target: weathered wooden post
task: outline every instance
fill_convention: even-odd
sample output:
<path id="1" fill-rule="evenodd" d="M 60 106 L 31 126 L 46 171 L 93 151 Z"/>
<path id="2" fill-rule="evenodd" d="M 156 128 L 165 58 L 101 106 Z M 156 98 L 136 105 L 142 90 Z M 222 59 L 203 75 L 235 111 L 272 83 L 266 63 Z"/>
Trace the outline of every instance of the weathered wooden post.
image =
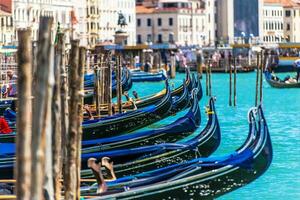
<path id="1" fill-rule="evenodd" d="M 99 96 L 98 99 L 99 97 L 99 102 L 100 108 L 105 102 L 105 89 L 106 91 L 105 84 L 105 74 L 104 67 L 105 69 L 104 60 L 104 54 L 101 54 L 100 58 L 99 69 L 99 77 L 98 75 L 99 89 L 98 87 L 99 91 L 98 92 Z M 99 112 L 100 114 L 100 109 Z"/>
<path id="2" fill-rule="evenodd" d="M 172 51 L 171 53 L 170 59 L 171 61 L 171 65 L 170 72 L 171 70 L 170 75 L 172 76 L 170 76 L 172 79 L 176 77 L 176 60 L 175 55 Z"/>
<path id="3" fill-rule="evenodd" d="M 122 113 L 122 85 L 121 81 L 122 77 L 122 69 L 121 64 L 122 66 L 121 62 L 122 63 L 121 57 L 119 54 L 117 61 L 117 66 L 116 70 L 117 74 L 116 73 L 117 77 L 116 75 L 117 83 L 117 105 L 119 113 Z"/>
<path id="4" fill-rule="evenodd" d="M 57 40 L 57 45 L 55 54 L 54 77 L 55 81 L 54 86 L 54 90 L 52 102 L 52 127 L 53 155 L 53 175 L 55 199 L 60 200 L 61 196 L 61 184 L 60 180 L 62 176 L 62 158 L 63 160 L 62 151 L 62 132 L 61 115 L 62 111 L 61 108 L 62 104 L 61 99 L 61 71 L 63 55 L 64 54 L 63 50 L 64 48 L 63 35 L 59 34 Z"/>
<path id="5" fill-rule="evenodd" d="M 78 67 L 76 80 L 77 84 L 77 96 L 78 100 L 77 102 L 78 106 L 77 115 L 77 142 L 76 140 L 77 146 L 76 150 L 77 152 L 77 156 L 76 160 L 77 164 L 77 176 L 76 199 L 80 200 L 80 181 L 81 175 L 80 177 L 81 163 L 81 151 L 82 131 L 82 126 L 81 126 L 83 119 L 83 111 L 82 113 L 83 107 L 84 87 L 84 71 L 86 64 L 86 48 L 84 47 L 80 47 L 79 50 L 79 65 Z"/>
<path id="6" fill-rule="evenodd" d="M 54 19 L 47 17 L 40 17 L 39 33 L 39 37 L 37 59 L 37 82 L 34 93 L 33 113 L 32 134 L 32 168 L 31 181 L 32 181 L 31 188 L 31 200 L 38 200 L 43 199 L 43 195 L 47 196 L 48 198 L 53 199 L 53 188 L 52 165 L 52 161 L 51 122 L 51 107 L 53 88 L 54 81 L 53 80 L 53 47 L 51 44 L 51 26 Z"/>
<path id="7" fill-rule="evenodd" d="M 19 40 L 18 51 L 18 91 L 18 100 L 17 127 L 18 137 L 16 137 L 16 164 L 15 169 L 16 187 L 16 191 L 17 199 L 30 199 L 31 175 L 31 135 L 32 113 L 32 104 L 31 100 L 32 92 L 32 63 L 31 44 L 30 37 L 31 33 L 29 29 L 25 30 L 18 30 L 18 36 Z"/>
<path id="8" fill-rule="evenodd" d="M 237 68 L 235 60 L 235 58 L 233 62 L 234 62 L 234 92 L 233 90 L 234 94 L 234 108 L 236 106 L 237 100 L 237 89 L 236 91 L 237 84 L 236 86 L 237 82 Z"/>
<path id="9" fill-rule="evenodd" d="M 62 154 L 63 160 L 62 158 L 63 170 L 63 174 L 62 172 L 63 177 L 66 177 L 67 171 L 68 169 L 66 168 L 67 164 L 67 151 L 68 133 L 69 119 L 68 88 L 68 76 L 66 70 L 66 60 L 65 43 L 64 41 L 65 37 L 64 33 L 59 33 L 58 36 L 58 45 L 62 48 L 61 51 L 60 70 L 59 70 L 61 74 L 61 83 L 60 87 L 61 97 L 61 126 L 62 148 Z M 65 184 L 67 182 L 64 182 L 64 186 Z"/>
<path id="10" fill-rule="evenodd" d="M 263 98 L 263 70 L 265 69 L 263 69 L 266 64 L 268 56 L 268 51 L 266 50 L 262 51 L 261 52 L 261 59 L 260 74 L 260 104 L 262 104 Z"/>
<path id="11" fill-rule="evenodd" d="M 110 117 L 113 113 L 112 112 L 112 68 L 111 57 L 109 56 L 107 56 L 107 62 L 108 78 L 107 76 L 108 80 L 107 87 L 108 91 L 107 98 L 108 110 L 108 114 Z"/>
<path id="12" fill-rule="evenodd" d="M 230 58 L 229 63 L 229 106 L 232 106 L 232 60 Z M 234 60 L 233 62 L 235 62 L 235 58 L 233 55 L 233 60 Z"/>
<path id="13" fill-rule="evenodd" d="M 98 65 L 94 65 L 94 91 L 95 99 L 94 97 L 96 108 L 96 115 L 99 116 L 100 116 L 100 108 L 99 87 L 100 87 L 99 82 L 99 67 Z"/>
<path id="14" fill-rule="evenodd" d="M 259 105 L 258 104 L 258 97 L 259 85 L 259 81 L 260 65 L 260 54 L 261 53 L 257 52 L 257 64 L 256 79 L 256 85 L 255 100 L 255 106 Z"/>
<path id="15" fill-rule="evenodd" d="M 211 98 L 212 94 L 212 66 L 210 62 L 209 69 L 209 95 Z"/>
<path id="16" fill-rule="evenodd" d="M 77 153 L 78 143 L 78 136 L 79 132 L 78 132 L 80 124 L 78 124 L 78 118 L 79 108 L 80 96 L 78 91 L 80 90 L 80 81 L 78 77 L 79 71 L 79 40 L 71 40 L 71 52 L 70 57 L 73 59 L 70 59 L 69 76 L 70 101 L 69 106 L 69 126 L 67 146 L 68 151 L 66 171 L 66 177 L 64 177 L 65 185 L 65 199 L 70 200 L 79 199 L 77 191 L 77 161 L 78 151 Z"/>
<path id="17" fill-rule="evenodd" d="M 37 56 L 37 45 L 35 41 L 32 41 L 32 59 L 33 57 L 32 62 L 32 88 L 34 88 L 36 83 L 36 74 L 37 66 L 36 59 L 35 59 Z"/>
<path id="18" fill-rule="evenodd" d="M 209 71 L 208 67 L 210 64 L 210 60 L 208 60 L 206 66 L 205 70 L 206 80 L 206 96 L 210 95 L 209 94 L 209 90 L 208 92 L 209 88 L 208 85 L 209 83 L 209 79 L 208 81 L 209 77 L 209 74 L 208 76 Z"/>

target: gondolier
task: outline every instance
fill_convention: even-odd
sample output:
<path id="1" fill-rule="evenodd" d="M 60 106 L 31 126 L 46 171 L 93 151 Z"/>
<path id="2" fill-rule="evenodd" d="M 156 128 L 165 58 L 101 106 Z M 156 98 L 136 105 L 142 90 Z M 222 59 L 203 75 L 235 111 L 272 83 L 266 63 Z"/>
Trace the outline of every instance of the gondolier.
<path id="1" fill-rule="evenodd" d="M 297 71 L 297 74 L 296 79 L 298 83 L 300 79 L 300 59 L 299 59 L 295 61 L 295 64 L 294 64 Z"/>

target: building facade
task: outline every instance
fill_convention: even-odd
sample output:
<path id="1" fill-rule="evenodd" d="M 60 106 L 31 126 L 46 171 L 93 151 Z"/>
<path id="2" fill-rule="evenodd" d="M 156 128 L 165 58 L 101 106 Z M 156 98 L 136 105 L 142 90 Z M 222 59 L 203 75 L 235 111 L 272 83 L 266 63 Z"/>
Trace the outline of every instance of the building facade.
<path id="1" fill-rule="evenodd" d="M 214 7 L 212 1 L 186 0 L 161 0 L 156 4 L 151 4 L 149 3 L 137 6 L 137 44 L 154 43 L 174 43 L 178 45 L 199 45 L 208 46 L 213 45 L 214 37 Z"/>
<path id="2" fill-rule="evenodd" d="M 12 14 L 3 10 L 0 9 L 0 46 L 5 45 L 12 45 L 12 43 L 14 39 L 14 28 L 13 23 Z"/>
<path id="3" fill-rule="evenodd" d="M 263 39 L 264 43 L 272 44 L 280 42 L 283 42 L 285 38 L 284 33 L 284 12 L 283 5 L 280 0 L 264 0 L 263 15 Z"/>
<path id="4" fill-rule="evenodd" d="M 300 1 L 294 0 L 264 0 L 263 17 L 263 37 L 264 43 L 270 44 L 274 44 L 282 42 L 300 42 L 300 37 L 299 33 L 300 29 Z"/>
<path id="5" fill-rule="evenodd" d="M 37 40 L 38 36 L 39 16 L 50 16 L 54 18 L 54 23 L 52 28 L 53 38 L 55 34 L 59 23 L 59 25 L 61 30 L 66 33 L 66 42 L 70 42 L 70 38 L 78 39 L 82 39 L 82 45 L 86 44 L 85 40 L 86 36 L 86 24 L 85 20 L 86 14 L 86 0 L 33 0 L 29 1 L 17 0 L 13 0 L 13 18 L 16 30 L 22 28 L 30 27 L 32 32 L 32 40 L 35 41 Z M 18 40 L 16 32 L 15 34 L 15 40 Z"/>
<path id="6" fill-rule="evenodd" d="M 300 1 L 295 1 L 289 0 L 291 1 L 285 0 L 283 6 L 284 15 L 283 13 L 284 19 L 283 17 L 284 23 L 284 32 L 285 38 L 287 42 L 300 42 Z"/>
<path id="7" fill-rule="evenodd" d="M 87 42 L 89 47 L 94 47 L 98 41 L 99 37 L 100 29 L 100 22 L 99 24 L 100 18 L 100 14 L 99 16 L 100 10 L 99 6 L 100 0 L 87 0 L 87 9 L 86 7 L 87 13 L 86 17 L 87 25 Z"/>

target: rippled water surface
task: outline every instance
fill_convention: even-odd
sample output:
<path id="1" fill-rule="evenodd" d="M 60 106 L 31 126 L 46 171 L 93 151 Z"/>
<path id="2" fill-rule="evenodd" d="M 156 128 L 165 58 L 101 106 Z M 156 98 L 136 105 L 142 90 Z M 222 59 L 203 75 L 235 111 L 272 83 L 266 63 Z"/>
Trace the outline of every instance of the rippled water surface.
<path id="1" fill-rule="evenodd" d="M 219 198 L 223 200 L 240 199 L 248 199 L 263 200 L 270 199 L 300 200 L 300 89 L 275 89 L 270 87 L 264 80 L 263 85 L 264 94 L 263 97 L 263 105 L 266 117 L 269 127 L 273 144 L 274 156 L 272 164 L 266 173 L 257 180 L 246 186 Z M 229 97 L 229 74 L 212 74 L 212 94 L 217 97 L 216 106 L 222 132 L 222 141 L 220 147 L 214 155 L 222 155 L 230 153 L 239 147 L 245 140 L 248 132 L 247 115 L 248 109 L 255 105 L 255 83 L 256 73 L 238 74 L 237 83 L 237 108 L 228 107 Z M 158 83 L 135 83 L 132 89 L 138 91 L 139 96 L 150 95 L 161 90 L 164 86 L 163 82 Z M 153 127 L 167 124 L 173 121 L 179 116 L 184 115 L 185 110 L 174 116 L 170 117 L 152 126 Z M 180 85 L 184 77 L 184 74 L 177 74 L 176 79 L 170 81 L 176 85 Z M 203 112 L 203 107 L 207 104 L 208 98 L 204 97 L 200 103 Z M 206 124 L 206 118 L 202 111 L 202 125 L 197 132 Z M 203 88 L 205 93 L 205 76 L 202 82 Z"/>

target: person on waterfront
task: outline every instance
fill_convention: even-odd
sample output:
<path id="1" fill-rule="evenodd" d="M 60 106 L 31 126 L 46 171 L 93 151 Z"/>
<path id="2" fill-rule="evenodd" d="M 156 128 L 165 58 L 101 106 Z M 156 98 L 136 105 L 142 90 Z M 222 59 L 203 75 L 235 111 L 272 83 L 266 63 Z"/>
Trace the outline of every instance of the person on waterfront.
<path id="1" fill-rule="evenodd" d="M 85 111 L 88 115 L 88 119 L 90 120 L 94 120 L 94 118 L 90 109 L 89 105 L 85 104 L 83 108 L 84 108 Z"/>
<path id="2" fill-rule="evenodd" d="M 297 73 L 296 78 L 297 82 L 299 82 L 300 80 L 300 59 L 299 59 L 295 61 L 295 65 Z"/>
<path id="3" fill-rule="evenodd" d="M 10 128 L 7 121 L 6 120 L 3 116 L 0 116 L 0 134 L 9 134 L 13 132 Z"/>
<path id="4" fill-rule="evenodd" d="M 138 55 L 137 54 L 134 58 L 135 66 L 135 68 L 139 68 L 140 59 Z"/>
<path id="5" fill-rule="evenodd" d="M 16 74 L 13 73 L 13 71 L 9 70 L 8 69 L 7 74 L 8 79 L 12 81 L 13 80 L 17 80 L 17 78 L 18 78 Z"/>
<path id="6" fill-rule="evenodd" d="M 144 70 L 145 72 L 149 72 L 151 70 L 152 66 L 150 62 L 146 62 L 145 67 L 144 65 Z"/>
<path id="7" fill-rule="evenodd" d="M 1 88 L 1 93 L 2 93 L 1 97 L 3 98 L 7 98 L 9 93 L 9 84 L 3 84 Z"/>

